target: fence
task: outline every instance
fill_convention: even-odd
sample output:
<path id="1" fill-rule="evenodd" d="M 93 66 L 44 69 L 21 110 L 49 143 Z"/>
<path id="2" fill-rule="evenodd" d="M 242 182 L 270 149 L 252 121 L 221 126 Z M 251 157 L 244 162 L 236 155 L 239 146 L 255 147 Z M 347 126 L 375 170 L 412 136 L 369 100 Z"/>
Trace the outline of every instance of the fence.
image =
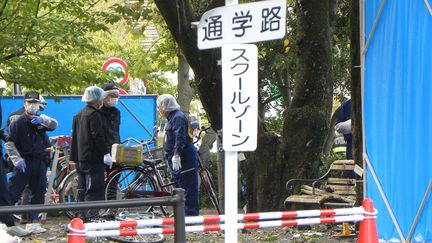
<path id="1" fill-rule="evenodd" d="M 137 199 L 121 200 L 97 201 L 92 201 L 73 203 L 63 204 L 41 205 L 28 205 L 16 207 L 12 206 L 0 207 L 0 215 L 46 212 L 54 212 L 70 210 L 81 210 L 114 208 L 129 207 L 154 206 L 173 206 L 174 210 L 175 240 L 177 242 L 185 242 L 185 200 L 184 189 L 176 188 L 173 192 L 172 196 L 165 197 L 147 198 L 145 199 L 141 198 Z"/>
<path id="2" fill-rule="evenodd" d="M 372 201 L 366 198 L 362 207 L 336 209 L 291 211 L 279 212 L 271 212 L 244 214 L 237 214 L 237 221 L 248 221 L 252 220 L 256 222 L 247 222 L 237 223 L 236 227 L 239 229 L 249 229 L 307 225 L 328 224 L 350 222 L 360 222 L 360 229 L 359 242 L 364 243 L 378 243 L 375 221 L 377 213 L 374 209 Z M 163 219 L 150 219 L 136 220 L 116 221 L 96 223 L 89 223 L 83 224 L 72 221 L 69 227 L 72 233 L 69 239 L 73 237 L 80 237 L 82 238 L 69 242 L 84 242 L 85 238 L 90 238 L 120 236 L 131 236 L 151 234 L 177 234 L 177 227 L 162 227 L 168 225 L 177 224 L 176 219 L 170 218 Z M 215 215 L 211 216 L 198 216 L 186 217 L 182 223 L 195 225 L 185 227 L 185 232 L 204 232 L 226 230 L 226 225 L 217 223 L 225 221 L 225 215 Z M 161 226 L 158 228 L 142 228 L 149 226 Z M 216 224 L 198 225 L 205 223 L 214 223 Z"/>

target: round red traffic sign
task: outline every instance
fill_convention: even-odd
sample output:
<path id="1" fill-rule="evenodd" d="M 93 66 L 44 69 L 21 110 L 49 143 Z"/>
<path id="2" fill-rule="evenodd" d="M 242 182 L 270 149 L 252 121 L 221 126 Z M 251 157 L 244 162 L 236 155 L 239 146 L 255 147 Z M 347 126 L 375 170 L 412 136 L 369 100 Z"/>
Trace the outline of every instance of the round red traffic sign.
<path id="1" fill-rule="evenodd" d="M 102 67 L 102 71 L 118 71 L 123 73 L 123 75 L 122 76 L 118 76 L 114 81 L 121 84 L 125 84 L 128 80 L 128 75 L 127 64 L 122 59 L 116 58 L 109 58 L 109 59 L 105 61 Z"/>

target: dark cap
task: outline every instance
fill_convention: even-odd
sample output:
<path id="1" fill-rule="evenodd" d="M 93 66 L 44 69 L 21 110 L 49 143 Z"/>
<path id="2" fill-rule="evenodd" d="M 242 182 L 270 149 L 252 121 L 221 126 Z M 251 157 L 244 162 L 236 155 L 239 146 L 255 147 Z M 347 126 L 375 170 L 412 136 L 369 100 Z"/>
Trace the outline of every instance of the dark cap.
<path id="1" fill-rule="evenodd" d="M 34 91 L 27 91 L 29 92 L 25 93 L 24 97 L 25 101 L 40 101 L 39 98 L 40 94 L 38 92 Z"/>
<path id="2" fill-rule="evenodd" d="M 111 83 L 106 83 L 102 85 L 101 88 L 105 91 L 114 90 L 118 90 L 118 88 L 115 84 Z"/>
<path id="3" fill-rule="evenodd" d="M 192 130 L 195 129 L 199 129 L 199 123 L 196 121 L 192 121 L 190 125 Z"/>

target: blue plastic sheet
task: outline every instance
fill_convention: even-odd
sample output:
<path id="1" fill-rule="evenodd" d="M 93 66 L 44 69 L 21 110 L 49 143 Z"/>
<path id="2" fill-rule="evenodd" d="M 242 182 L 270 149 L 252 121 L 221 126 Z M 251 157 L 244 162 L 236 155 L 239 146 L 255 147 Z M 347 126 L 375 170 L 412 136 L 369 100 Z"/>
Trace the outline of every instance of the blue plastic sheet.
<path id="1" fill-rule="evenodd" d="M 367 155 L 377 175 L 386 197 L 400 227 L 404 238 L 407 238 L 430 181 L 432 180 L 432 17 L 423 0 L 388 0 L 384 8 L 366 54 L 364 89 L 364 120 Z M 386 241 L 400 238 L 393 223 L 376 184 L 368 169 L 367 174 L 367 197 L 371 198 L 379 212 L 377 222 L 379 238 Z M 432 196 L 429 195 L 412 238 L 412 242 L 432 242 Z M 366 39 L 370 36 L 371 30 L 382 1 L 372 0 L 365 0 L 365 19 Z"/>
<path id="2" fill-rule="evenodd" d="M 119 102 L 116 107 L 121 111 L 120 138 L 123 140 L 131 137 L 140 140 L 146 140 L 150 138 L 157 120 L 156 107 L 156 95 L 145 95 L 143 96 L 122 96 L 121 100 L 131 111 L 133 115 Z M 56 119 L 59 124 L 56 130 L 48 133 L 49 136 L 64 135 L 71 136 L 72 122 L 73 116 L 81 110 L 85 105 L 85 103 L 81 102 L 81 96 L 59 96 L 59 102 L 54 101 L 54 98 L 44 97 L 47 102 L 47 107 L 43 113 Z M 17 110 L 23 106 L 23 96 L 18 97 L 2 97 L 1 100 L 3 116 L 2 119 L 2 126 L 5 126 L 7 118 L 11 112 Z M 133 116 L 134 114 L 140 122 L 144 124 L 145 129 Z M 150 132 L 149 134 L 146 129 Z"/>

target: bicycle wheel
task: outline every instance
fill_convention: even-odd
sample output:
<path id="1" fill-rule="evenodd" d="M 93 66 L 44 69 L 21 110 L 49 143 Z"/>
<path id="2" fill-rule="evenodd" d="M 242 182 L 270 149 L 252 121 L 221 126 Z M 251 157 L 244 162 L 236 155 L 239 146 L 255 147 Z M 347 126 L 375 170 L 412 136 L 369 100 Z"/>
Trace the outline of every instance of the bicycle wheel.
<path id="1" fill-rule="evenodd" d="M 62 182 L 59 187 L 59 199 L 60 203 L 66 203 L 77 202 L 78 200 L 78 176 L 76 170 L 73 170 L 72 172 L 68 174 Z M 66 215 L 70 218 L 74 218 L 78 216 L 78 211 L 68 210 L 69 211 L 65 211 Z"/>
<path id="2" fill-rule="evenodd" d="M 150 176 L 142 169 L 138 167 L 123 167 L 118 170 L 107 179 L 105 189 L 105 194 L 106 200 L 117 200 L 139 198 L 146 198 L 158 196 L 162 196 L 157 189 L 156 183 L 151 176 Z M 152 212 L 156 212 L 155 207 L 151 206 L 149 207 L 119 208 L 117 209 L 108 209 L 108 214 L 112 216 L 120 214 L 136 214 Z"/>
<path id="3" fill-rule="evenodd" d="M 143 243 L 149 242 L 156 243 L 165 242 L 166 240 L 165 236 L 162 234 L 145 234 L 147 235 L 126 236 L 106 237 L 106 239 L 116 242 L 123 242 L 127 243 L 138 242 L 145 242 Z M 119 221 L 130 220 L 135 220 L 152 219 L 156 216 L 152 213 L 144 213 L 136 214 L 126 213 L 122 213 L 118 215 L 117 215 L 115 219 Z"/>
<path id="4" fill-rule="evenodd" d="M 219 214 L 221 214 L 222 213 L 220 208 L 219 206 L 218 199 L 214 184 L 210 173 L 207 169 L 204 168 L 199 171 L 199 172 L 202 183 L 203 184 L 208 196 L 211 202 Z"/>

